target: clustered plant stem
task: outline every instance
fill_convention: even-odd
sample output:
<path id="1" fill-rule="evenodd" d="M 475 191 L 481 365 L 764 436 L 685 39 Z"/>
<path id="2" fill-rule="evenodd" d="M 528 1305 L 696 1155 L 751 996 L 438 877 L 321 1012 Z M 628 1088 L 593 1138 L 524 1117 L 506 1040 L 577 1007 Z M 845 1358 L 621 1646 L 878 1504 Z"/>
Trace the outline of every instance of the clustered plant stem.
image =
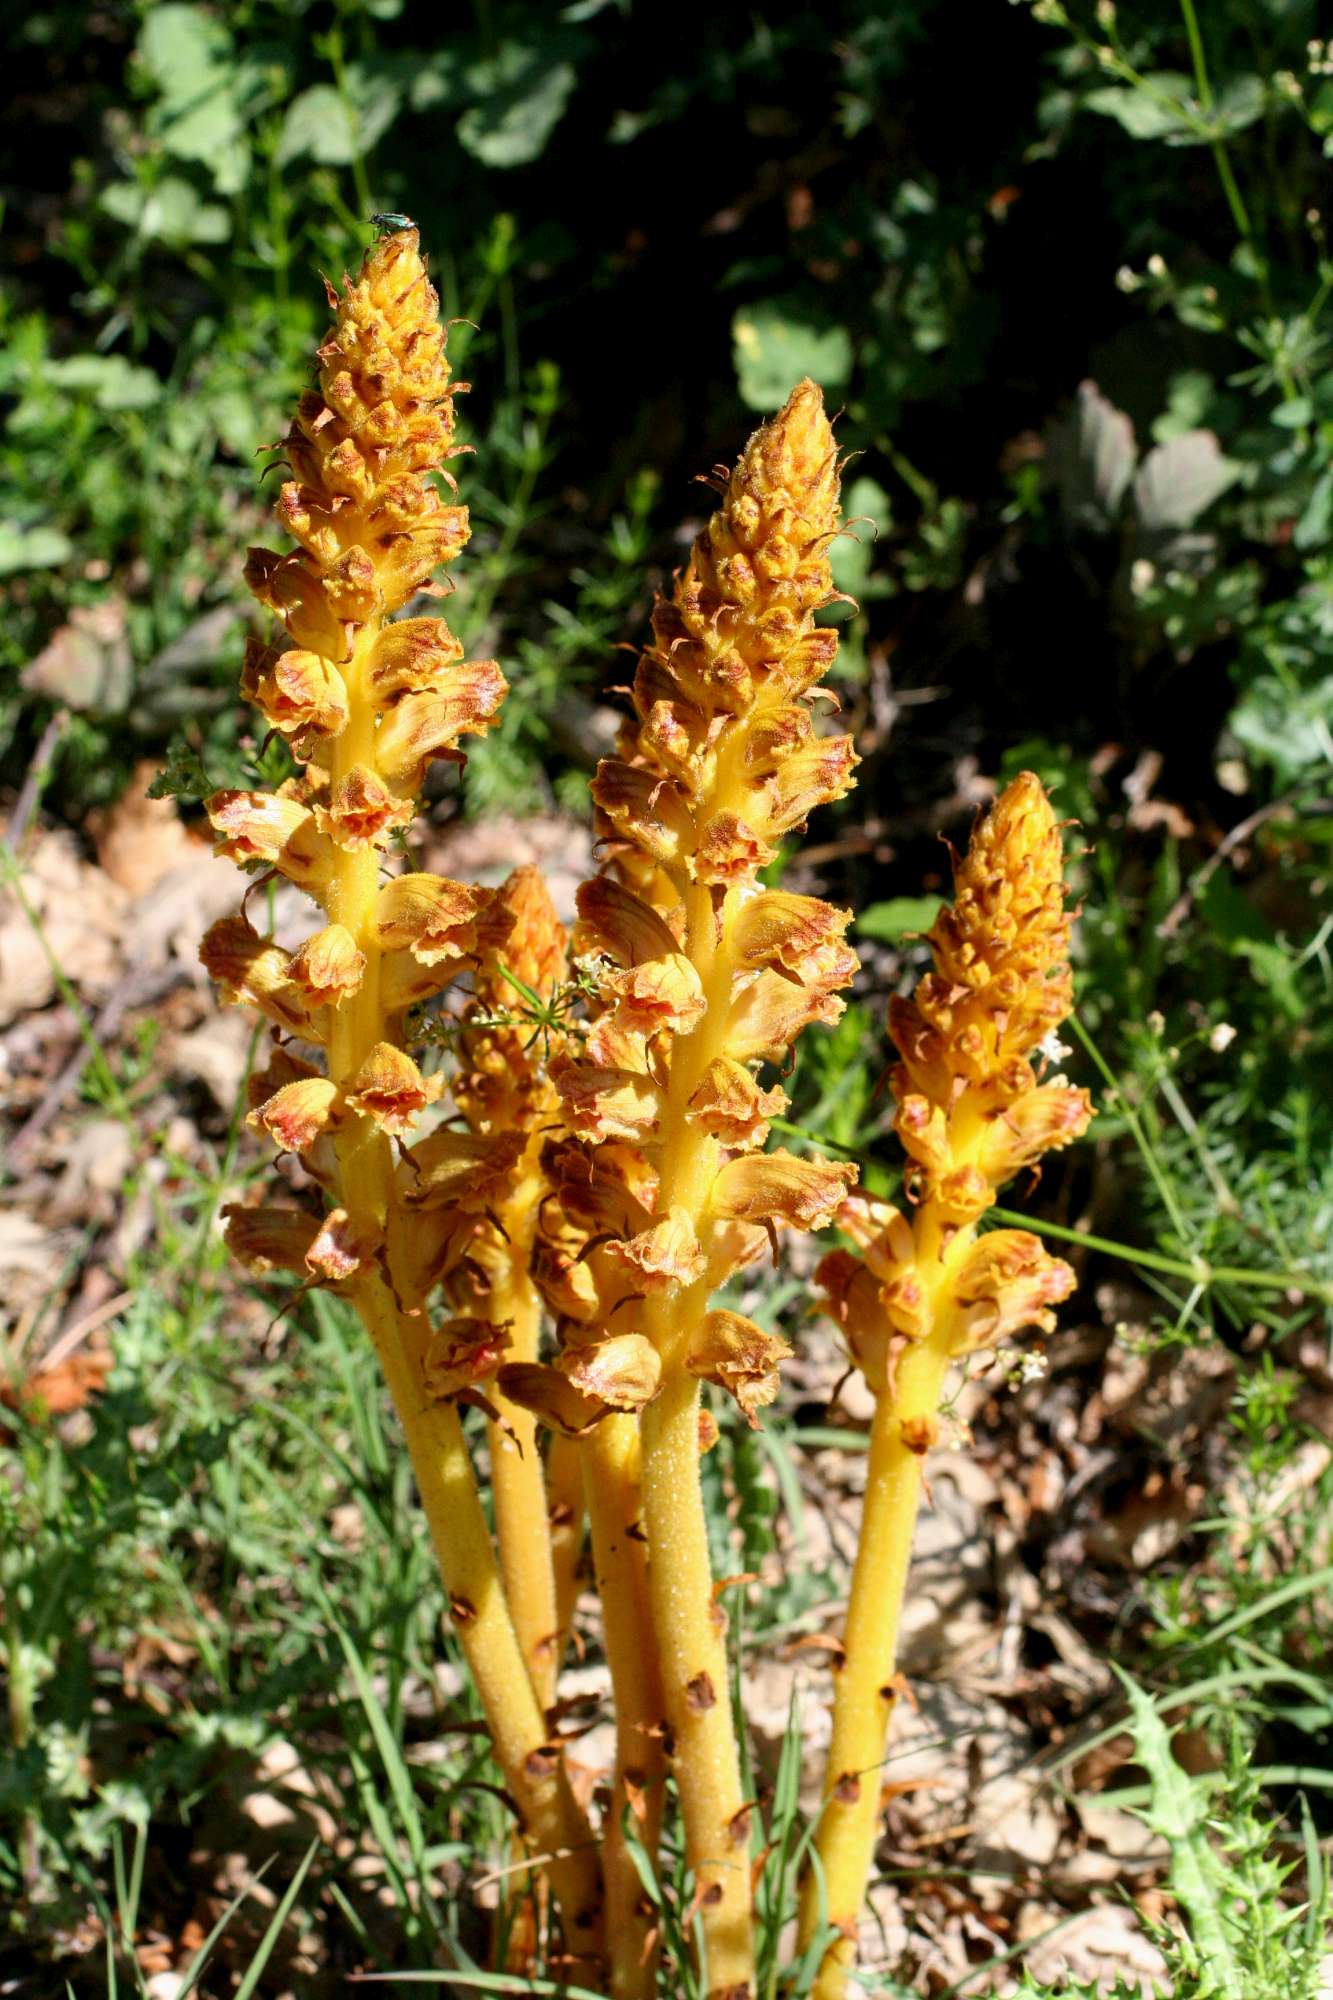
<path id="1" fill-rule="evenodd" d="M 665 1932 L 698 1940 L 697 1986 L 711 2000 L 755 2000 L 754 1845 L 731 1694 L 724 1579 L 712 1574 L 700 1460 L 719 1434 L 707 1383 L 753 1426 L 776 1393 L 786 1340 L 714 1298 L 778 1247 L 779 1231 L 841 1225 L 860 1251 L 834 1250 L 819 1268 L 829 1307 L 877 1397 L 864 1520 L 851 1594 L 816 1863 L 804 1888 L 802 1953 L 819 1956 L 818 2000 L 841 1995 L 873 1853 L 896 1641 L 926 1454 L 952 1362 L 1048 1315 L 1073 1276 L 1023 1231 L 976 1231 L 999 1184 L 1087 1123 L 1084 1093 L 1035 1078 L 1028 1056 L 1070 1006 L 1059 831 L 1036 779 L 1019 779 L 979 828 L 932 936 L 938 970 L 890 1014 L 912 1219 L 852 1194 L 856 1168 L 766 1145 L 788 1102 L 775 1081 L 807 1026 L 836 1022 L 857 962 L 844 939 L 851 912 L 763 882 L 782 842 L 852 783 L 852 743 L 814 719 L 837 648 L 828 548 L 840 530 L 838 457 L 818 387 L 805 380 L 716 482 L 720 502 L 653 618 L 619 745 L 595 777 L 602 865 L 579 890 L 572 949 L 538 871 L 521 867 L 493 891 L 402 866 L 393 848 L 414 819 L 428 764 L 492 724 L 506 687 L 494 662 L 465 662 L 445 622 L 414 605 L 469 536 L 466 508 L 444 502 L 455 394 L 415 228 L 392 228 L 330 302 L 336 319 L 283 447 L 290 473 L 276 510 L 296 548 L 251 551 L 246 581 L 280 623 L 280 643 L 250 645 L 242 687 L 295 752 L 298 772 L 274 792 L 218 792 L 207 805 L 223 853 L 307 892 L 325 920 L 295 951 L 254 931 L 243 909 L 208 932 L 201 953 L 227 1000 L 255 1007 L 275 1031 L 269 1067 L 251 1083 L 251 1123 L 300 1165 L 279 1196 L 228 1208 L 228 1242 L 249 1267 L 337 1290 L 360 1312 L 396 1406 L 453 1619 L 517 1821 L 545 1927 L 517 1927 L 526 1951 L 621 2000 L 650 2000 L 669 1978 Z M 575 1625 L 585 1519 L 615 1716 L 615 1761 L 591 1819 L 576 1798 L 557 1683 Z M 680 1808 L 687 1899 L 657 1877 L 671 1779 Z M 493 1525 L 462 1411 L 481 1412 Z M 472 993 L 440 1022 L 423 1014 L 463 974 Z M 453 1057 L 428 1072 L 413 1052 L 436 1038 Z"/>

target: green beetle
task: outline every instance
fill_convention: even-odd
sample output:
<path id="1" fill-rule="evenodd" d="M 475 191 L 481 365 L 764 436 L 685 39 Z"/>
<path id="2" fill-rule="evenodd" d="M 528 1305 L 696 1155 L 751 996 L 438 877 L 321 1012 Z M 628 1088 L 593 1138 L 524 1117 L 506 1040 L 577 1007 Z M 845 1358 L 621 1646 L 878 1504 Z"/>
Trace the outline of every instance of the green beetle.
<path id="1" fill-rule="evenodd" d="M 370 217 L 371 224 L 376 230 L 377 236 L 381 238 L 388 234 L 396 233 L 416 227 L 413 218 L 405 214 L 389 212 L 385 213 L 377 212 Z"/>

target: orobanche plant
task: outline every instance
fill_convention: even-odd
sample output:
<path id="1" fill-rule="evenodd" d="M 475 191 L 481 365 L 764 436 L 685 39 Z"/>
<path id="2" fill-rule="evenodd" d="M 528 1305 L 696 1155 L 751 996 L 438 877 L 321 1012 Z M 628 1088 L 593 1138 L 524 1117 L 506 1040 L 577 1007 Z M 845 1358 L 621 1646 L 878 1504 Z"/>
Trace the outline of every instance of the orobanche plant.
<path id="1" fill-rule="evenodd" d="M 835 598 L 828 551 L 840 530 L 838 454 L 817 386 L 806 380 L 748 443 L 671 593 L 657 602 L 620 744 L 595 777 L 601 870 L 580 888 L 572 938 L 530 867 L 492 891 L 416 870 L 407 843 L 428 765 L 493 724 L 507 688 L 498 665 L 465 660 L 443 617 L 415 612 L 469 536 L 467 510 L 439 492 L 456 447 L 446 341 L 414 228 L 395 216 L 332 306 L 335 320 L 288 435 L 278 516 L 295 549 L 251 552 L 246 582 L 278 621 L 273 644 L 251 643 L 242 690 L 291 746 L 298 772 L 272 792 L 218 792 L 207 804 L 221 850 L 261 877 L 283 875 L 319 908 L 312 933 L 288 951 L 241 913 L 212 927 L 201 952 L 225 999 L 254 1007 L 273 1025 L 273 1051 L 251 1085 L 252 1124 L 300 1165 L 270 1197 L 227 1210 L 228 1242 L 247 1266 L 339 1292 L 361 1315 L 396 1405 L 451 1610 L 519 1830 L 544 1964 L 588 1990 L 630 2000 L 689 1988 L 718 2000 L 753 2000 L 761 1831 L 743 1785 L 722 1579 L 713 1576 L 699 1464 L 718 1434 L 702 1385 L 728 1396 L 751 1426 L 776 1394 L 787 1342 L 716 1297 L 739 1272 L 755 1277 L 782 1232 L 840 1226 L 856 1250 L 834 1249 L 819 1268 L 824 1299 L 877 1400 L 862 1534 L 841 1658 L 824 1808 L 814 1833 L 791 1976 L 826 1999 L 842 1991 L 873 1856 L 901 1604 L 925 1459 L 952 1363 L 1050 1319 L 1073 1274 L 1024 1232 L 977 1230 L 999 1184 L 1086 1126 L 1085 1094 L 1035 1075 L 1030 1058 L 1071 1007 L 1060 832 L 1038 780 L 1019 778 L 980 825 L 931 938 L 937 968 L 890 1015 L 906 1212 L 855 1195 L 856 1168 L 768 1145 L 787 1100 L 777 1079 L 803 1029 L 836 1020 L 858 962 L 844 940 L 851 912 L 762 882 L 783 841 L 853 783 L 853 745 L 817 720 L 839 638 L 817 615 Z M 589 1807 L 577 1797 L 555 1725 L 586 1521 L 616 1714 L 616 1768 Z M 670 1925 L 657 1868 L 665 1815 L 679 1810 L 687 1892 Z M 693 1965 L 673 1961 L 666 1934 L 689 1939 Z"/>

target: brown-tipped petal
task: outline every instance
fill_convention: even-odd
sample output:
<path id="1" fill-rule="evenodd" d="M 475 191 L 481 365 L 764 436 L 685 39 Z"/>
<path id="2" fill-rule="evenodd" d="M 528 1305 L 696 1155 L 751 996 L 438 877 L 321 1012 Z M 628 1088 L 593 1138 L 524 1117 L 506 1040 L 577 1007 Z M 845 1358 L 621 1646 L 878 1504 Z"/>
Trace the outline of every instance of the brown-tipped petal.
<path id="1" fill-rule="evenodd" d="M 305 1256 L 305 1267 L 316 1282 L 337 1286 L 373 1270 L 378 1244 L 355 1225 L 345 1209 L 335 1208 L 325 1216 Z"/>
<path id="2" fill-rule="evenodd" d="M 774 859 L 776 851 L 748 822 L 732 810 L 714 814 L 700 830 L 690 865 L 695 879 L 704 884 L 728 885 L 749 880 L 756 872 Z"/>
<path id="3" fill-rule="evenodd" d="M 205 809 L 218 838 L 216 851 L 243 866 L 258 862 L 275 868 L 298 886 L 317 893 L 327 881 L 333 854 L 310 809 L 287 795 L 223 789 L 205 801 Z"/>
<path id="4" fill-rule="evenodd" d="M 1083 1135 L 1094 1113 L 1088 1091 L 1054 1083 L 1031 1090 L 994 1117 L 979 1157 L 983 1172 L 998 1186 L 1024 1167 L 1034 1164 L 1046 1152 L 1060 1149 Z"/>
<path id="5" fill-rule="evenodd" d="M 608 1406 L 597 1397 L 586 1394 L 555 1368 L 535 1363 L 511 1363 L 500 1368 L 497 1385 L 510 1400 L 525 1408 L 547 1427 L 569 1437 L 579 1437 L 608 1414 Z"/>
<path id="6" fill-rule="evenodd" d="M 330 661 L 311 651 L 290 650 L 277 654 L 252 639 L 249 643 L 241 680 L 241 695 L 261 709 L 270 726 L 289 738 L 309 732 L 324 736 L 338 735 L 348 718 L 347 690 L 342 676 Z"/>
<path id="7" fill-rule="evenodd" d="M 441 1128 L 412 1148 L 403 1166 L 401 1180 L 402 1197 L 408 1208 L 432 1208 L 447 1204 L 479 1215 L 503 1198 L 525 1145 L 524 1133 L 504 1132 L 485 1136 Z"/>
<path id="8" fill-rule="evenodd" d="M 346 850 L 386 846 L 393 832 L 411 824 L 416 812 L 412 800 L 396 798 L 376 773 L 363 766 L 355 766 L 333 788 L 326 805 L 316 806 L 315 813 L 321 830 L 338 846 Z"/>
<path id="9" fill-rule="evenodd" d="M 339 665 L 348 658 L 348 649 L 343 615 L 334 605 L 321 577 L 311 566 L 311 559 L 303 552 L 282 556 L 265 548 L 250 548 L 243 572 L 245 584 L 260 602 L 269 606 L 283 621 L 297 645 Z"/>
<path id="10" fill-rule="evenodd" d="M 676 787 L 664 776 L 615 759 L 603 759 L 591 786 L 592 796 L 618 833 L 653 857 L 665 861 L 689 854 L 694 844 L 694 828 L 688 806 Z"/>
<path id="11" fill-rule="evenodd" d="M 732 921 L 729 937 L 738 962 L 747 968 L 780 967 L 803 983 L 829 990 L 849 983 L 860 961 L 842 939 L 852 914 L 818 899 L 768 889 L 744 902 Z"/>
<path id="12" fill-rule="evenodd" d="M 279 1089 L 251 1114 L 248 1121 L 253 1129 L 266 1132 L 281 1151 L 298 1154 L 304 1152 L 326 1133 L 336 1128 L 343 1118 L 341 1094 L 336 1084 L 324 1076 L 314 1076 L 289 1083 Z"/>
<path id="13" fill-rule="evenodd" d="M 734 1312 L 718 1309 L 706 1313 L 690 1345 L 685 1364 L 691 1373 L 720 1387 L 733 1396 L 752 1427 L 758 1427 L 757 1410 L 775 1400 L 779 1385 L 779 1364 L 794 1352 L 786 1340 L 761 1328 L 756 1322 Z"/>
<path id="14" fill-rule="evenodd" d="M 539 1237 L 532 1254 L 530 1276 L 553 1315 L 586 1324 L 599 1316 L 602 1303 L 597 1283 L 587 1261 L 580 1256 L 577 1249 Z"/>
<path id="15" fill-rule="evenodd" d="M 650 1228 L 625 1241 L 609 1245 L 607 1255 L 625 1270 L 634 1290 L 646 1293 L 661 1291 L 673 1286 L 690 1286 L 703 1275 L 706 1265 L 696 1232 L 687 1211 L 677 1206 Z"/>
<path id="16" fill-rule="evenodd" d="M 949 1168 L 951 1157 L 947 1118 L 943 1110 L 924 1096 L 910 1094 L 900 1102 L 894 1121 L 894 1128 L 910 1156 L 931 1173 L 942 1173 Z"/>
<path id="17" fill-rule="evenodd" d="M 478 949 L 478 919 L 492 899 L 492 892 L 421 871 L 412 871 L 387 882 L 378 894 L 375 916 L 376 936 L 384 951 L 407 949 L 423 965 L 450 963 L 474 956 Z"/>
<path id="18" fill-rule="evenodd" d="M 833 1221 L 845 1196 L 858 1177 L 855 1166 L 799 1157 L 781 1149 L 767 1154 L 742 1157 L 723 1164 L 709 1194 L 711 1213 L 744 1221 L 777 1221 L 808 1230 L 821 1229 Z"/>
<path id="19" fill-rule="evenodd" d="M 333 924 L 306 940 L 293 956 L 288 969 L 288 978 L 311 1009 L 327 1005 L 339 1008 L 358 991 L 365 971 L 365 958 L 344 926 Z"/>
<path id="20" fill-rule="evenodd" d="M 832 994 L 798 984 L 771 969 L 757 974 L 735 999 L 725 1039 L 729 1055 L 741 1061 L 756 1059 L 778 1062 L 785 1057 L 790 1046 L 805 1028 L 814 1024 L 835 1025 L 844 1011 L 844 1003 Z"/>
<path id="21" fill-rule="evenodd" d="M 646 1074 L 574 1061 L 552 1066 L 551 1073 L 569 1129 L 581 1137 L 643 1140 L 655 1133 L 664 1095 Z"/>
<path id="22" fill-rule="evenodd" d="M 458 740 L 465 734 L 481 734 L 490 727 L 508 687 L 496 662 L 477 662 L 450 671 L 450 687 L 406 695 L 391 709 L 376 739 L 376 766 L 391 786 L 416 794 L 421 788 L 428 761 L 441 757 L 459 759 Z"/>
<path id="23" fill-rule="evenodd" d="M 292 1083 L 321 1077 L 322 1073 L 317 1066 L 293 1055 L 287 1049 L 277 1048 L 272 1051 L 264 1069 L 250 1072 L 246 1085 L 246 1097 L 248 1110 L 257 1110 L 278 1091 Z"/>
<path id="24" fill-rule="evenodd" d="M 667 956 L 607 974 L 602 983 L 602 995 L 614 1004 L 619 1024 L 630 1032 L 651 1036 L 661 1030 L 679 1034 L 689 1033 L 707 1010 L 699 974 L 690 959 L 675 951 Z"/>
<path id="25" fill-rule="evenodd" d="M 370 1050 L 345 1094 L 349 1107 L 372 1119 L 379 1129 L 395 1137 L 408 1133 L 420 1112 L 438 1099 L 444 1089 L 442 1076 L 425 1077 L 411 1057 L 388 1042 L 379 1042 Z"/>
<path id="26" fill-rule="evenodd" d="M 887 1390 L 895 1328 L 886 1313 L 879 1280 L 859 1257 L 841 1248 L 825 1256 L 815 1270 L 816 1281 L 824 1295 L 825 1309 L 841 1330 L 849 1355 L 878 1396 Z"/>
<path id="27" fill-rule="evenodd" d="M 271 940 L 260 937 L 240 914 L 214 922 L 201 942 L 199 956 L 206 971 L 221 988 L 224 1005 L 247 1004 L 254 1007 L 280 1027 L 311 1040 L 319 1039 L 305 1004 L 289 984 L 289 954 Z"/>
<path id="28" fill-rule="evenodd" d="M 384 625 L 376 638 L 368 666 L 368 682 L 378 698 L 385 703 L 402 693 L 434 690 L 444 674 L 463 658 L 463 646 L 450 631 L 444 618 L 423 617 L 400 620 Z"/>
<path id="29" fill-rule="evenodd" d="M 431 1401 L 447 1401 L 464 1389 L 494 1377 L 510 1344 L 508 1328 L 482 1318 L 454 1317 L 433 1326 L 422 1366 L 423 1387 Z"/>
<path id="30" fill-rule="evenodd" d="M 221 1210 L 226 1224 L 224 1239 L 234 1258 L 259 1276 L 275 1269 L 304 1274 L 306 1256 L 322 1227 L 320 1218 L 296 1207 L 228 1205 Z"/>
<path id="31" fill-rule="evenodd" d="M 580 954 L 604 954 L 623 967 L 633 967 L 645 961 L 669 956 L 678 949 L 678 942 L 660 915 L 649 904 L 606 875 L 583 882 L 577 893 L 578 922 L 574 936 L 574 950 Z"/>
<path id="32" fill-rule="evenodd" d="M 1055 1326 L 1055 1315 L 1048 1309 L 1068 1297 L 1075 1287 L 1075 1273 L 1067 1263 L 1048 1254 L 1037 1237 L 1025 1231 L 1007 1229 L 990 1232 L 978 1241 L 954 1282 L 954 1297 L 958 1308 L 957 1335 L 960 1350 L 991 1346 L 1030 1325 L 1049 1333 Z"/>
<path id="33" fill-rule="evenodd" d="M 661 1359 L 651 1342 L 641 1334 L 629 1333 L 607 1338 L 588 1345 L 566 1348 L 554 1365 L 585 1397 L 598 1401 L 615 1410 L 632 1412 L 643 1409 L 657 1393 L 661 1382 Z"/>
<path id="34" fill-rule="evenodd" d="M 780 1088 L 761 1089 L 743 1064 L 723 1057 L 711 1062 L 687 1103 L 686 1116 L 727 1148 L 760 1148 L 768 1137 L 768 1120 L 786 1110 L 789 1099 Z"/>

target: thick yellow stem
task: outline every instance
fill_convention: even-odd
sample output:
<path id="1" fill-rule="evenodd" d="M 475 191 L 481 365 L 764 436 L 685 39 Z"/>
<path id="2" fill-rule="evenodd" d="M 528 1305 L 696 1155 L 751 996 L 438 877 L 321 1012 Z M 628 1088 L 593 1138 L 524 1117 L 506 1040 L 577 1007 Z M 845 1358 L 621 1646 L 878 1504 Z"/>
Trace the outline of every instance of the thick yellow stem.
<path id="1" fill-rule="evenodd" d="M 457 1410 L 451 1403 L 426 1402 L 404 1328 L 387 1288 L 373 1280 L 360 1289 L 356 1300 L 380 1359 L 402 1423 L 418 1488 L 461 1644 L 482 1703 L 495 1754 L 530 1845 L 541 1855 L 563 1916 L 569 1952 L 579 1961 L 596 1961 L 601 1943 L 601 1888 L 596 1852 L 586 1821 L 573 1798 L 558 1750 L 548 1741 L 544 1717 L 531 1686 L 506 1598 Z"/>
<path id="2" fill-rule="evenodd" d="M 662 1733 L 665 1710 L 653 1641 L 647 1567 L 640 1527 L 641 1496 L 638 1424 L 632 1416 L 612 1414 L 590 1432 L 583 1446 L 587 1507 L 617 1724 L 616 1768 L 603 1839 L 603 1869 L 612 2000 L 651 2000 L 656 1990 L 655 1916 L 624 1836 L 626 1809 L 637 1819 L 639 1843 L 655 1861 L 660 1834 L 665 1776 Z"/>
<path id="3" fill-rule="evenodd" d="M 505 1588 L 533 1688 L 544 1711 L 554 1703 L 559 1659 L 560 1616 L 557 1604 L 546 1484 L 535 1417 L 493 1388 L 490 1393 L 500 1418 L 488 1426 L 497 1538 Z M 539 1187 L 525 1179 L 501 1215 L 509 1238 L 505 1270 L 492 1288 L 487 1305 L 489 1318 L 510 1325 L 508 1359 L 517 1363 L 537 1360 L 541 1309 L 528 1269 Z"/>
<path id="4" fill-rule="evenodd" d="M 644 1513 L 650 1548 L 649 1578 L 663 1689 L 673 1740 L 672 1760 L 685 1825 L 687 1858 L 695 1879 L 706 1958 L 706 1991 L 712 2000 L 737 2000 L 752 1993 L 753 1967 L 748 1820 L 740 1790 L 738 1750 L 732 1719 L 722 1612 L 714 1600 L 699 1468 L 699 1384 L 675 1371 L 642 1417 Z"/>
<path id="5" fill-rule="evenodd" d="M 579 1566 L 582 1549 L 585 1509 L 582 1463 L 582 1441 L 556 1433 L 551 1437 L 546 1462 L 546 1483 L 551 1557 L 554 1575 L 557 1637 L 554 1665 L 557 1676 L 571 1635 L 579 1585 Z"/>

